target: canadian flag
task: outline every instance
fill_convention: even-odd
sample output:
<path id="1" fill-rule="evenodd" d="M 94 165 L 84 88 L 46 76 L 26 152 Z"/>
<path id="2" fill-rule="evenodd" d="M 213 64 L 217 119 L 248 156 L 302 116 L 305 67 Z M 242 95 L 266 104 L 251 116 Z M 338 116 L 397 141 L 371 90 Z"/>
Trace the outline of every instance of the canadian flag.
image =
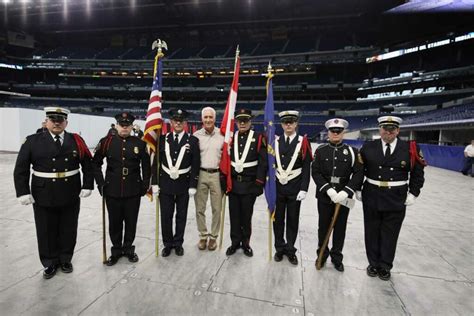
<path id="1" fill-rule="evenodd" d="M 223 147 L 221 159 L 219 167 L 221 171 L 225 176 L 227 185 L 226 192 L 230 192 L 232 188 L 231 169 L 231 165 L 230 146 L 234 132 L 234 114 L 236 105 L 238 88 L 240 65 L 239 49 L 237 46 L 235 61 L 234 72 L 232 84 L 231 89 L 229 94 L 225 111 L 221 125 L 220 129 L 222 134 L 225 137 Z"/>

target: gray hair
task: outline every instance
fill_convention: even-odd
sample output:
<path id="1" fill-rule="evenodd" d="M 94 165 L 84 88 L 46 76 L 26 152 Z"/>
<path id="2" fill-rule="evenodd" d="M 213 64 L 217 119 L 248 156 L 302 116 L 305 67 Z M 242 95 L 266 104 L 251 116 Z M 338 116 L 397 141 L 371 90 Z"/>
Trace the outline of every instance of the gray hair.
<path id="1" fill-rule="evenodd" d="M 214 108 L 210 107 L 206 107 L 202 109 L 201 114 L 201 118 L 203 118 L 205 112 L 207 111 L 211 111 L 213 114 L 214 118 L 216 118 L 216 112 Z"/>

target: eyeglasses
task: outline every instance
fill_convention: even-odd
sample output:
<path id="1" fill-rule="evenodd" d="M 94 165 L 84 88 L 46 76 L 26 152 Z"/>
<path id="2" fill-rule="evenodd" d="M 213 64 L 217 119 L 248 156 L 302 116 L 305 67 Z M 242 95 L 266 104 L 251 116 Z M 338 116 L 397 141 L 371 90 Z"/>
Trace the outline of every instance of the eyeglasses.
<path id="1" fill-rule="evenodd" d="M 65 120 L 65 118 L 61 116 L 52 116 L 48 117 L 49 120 L 54 123 L 60 123 L 60 124 L 64 122 Z"/>
<path id="2" fill-rule="evenodd" d="M 249 122 L 251 120 L 247 119 L 239 119 L 238 122 L 240 124 L 245 124 Z"/>
<path id="3" fill-rule="evenodd" d="M 398 129 L 398 127 L 394 125 L 386 125 L 382 126 L 382 130 L 383 129 L 386 131 L 390 132 L 394 131 Z"/>
<path id="4" fill-rule="evenodd" d="M 330 132 L 335 134 L 339 134 L 343 132 L 343 129 L 329 129 Z"/>

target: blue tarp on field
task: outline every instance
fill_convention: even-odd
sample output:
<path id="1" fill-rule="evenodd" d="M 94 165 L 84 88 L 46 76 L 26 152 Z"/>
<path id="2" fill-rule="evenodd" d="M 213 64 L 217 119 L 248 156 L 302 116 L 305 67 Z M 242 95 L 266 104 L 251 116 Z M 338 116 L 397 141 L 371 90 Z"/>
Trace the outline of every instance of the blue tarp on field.
<path id="1" fill-rule="evenodd" d="M 418 144 L 418 145 L 422 151 L 424 157 L 429 166 L 437 167 L 441 168 L 455 171 L 459 171 L 463 168 L 464 162 L 464 147 L 460 146 L 443 146 L 427 144 Z M 344 142 L 348 144 L 357 148 L 360 148 L 364 142 L 359 140 L 344 140 Z"/>

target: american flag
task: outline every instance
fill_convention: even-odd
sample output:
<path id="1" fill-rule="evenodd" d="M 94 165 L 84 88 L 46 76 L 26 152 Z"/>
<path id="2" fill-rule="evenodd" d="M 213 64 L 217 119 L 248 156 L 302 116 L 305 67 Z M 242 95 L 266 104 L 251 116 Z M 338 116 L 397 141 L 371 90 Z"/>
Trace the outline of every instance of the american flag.
<path id="1" fill-rule="evenodd" d="M 158 55 L 157 69 L 155 70 L 155 74 L 147 112 L 145 128 L 143 139 L 148 145 L 150 149 L 153 153 L 156 152 L 157 144 L 158 139 L 161 132 L 162 122 L 163 122 L 161 113 L 162 103 L 162 75 L 163 69 L 162 64 L 162 60 Z"/>
<path id="2" fill-rule="evenodd" d="M 234 128 L 234 114 L 236 105 L 238 88 L 240 65 L 240 60 L 238 48 L 237 48 L 233 80 L 226 107 L 223 119 L 220 128 L 221 132 L 224 136 L 224 142 L 221 160 L 220 163 L 220 169 L 222 173 L 226 176 L 226 183 L 227 185 L 226 192 L 230 192 L 232 188 L 231 169 L 230 144 L 232 139 Z"/>

